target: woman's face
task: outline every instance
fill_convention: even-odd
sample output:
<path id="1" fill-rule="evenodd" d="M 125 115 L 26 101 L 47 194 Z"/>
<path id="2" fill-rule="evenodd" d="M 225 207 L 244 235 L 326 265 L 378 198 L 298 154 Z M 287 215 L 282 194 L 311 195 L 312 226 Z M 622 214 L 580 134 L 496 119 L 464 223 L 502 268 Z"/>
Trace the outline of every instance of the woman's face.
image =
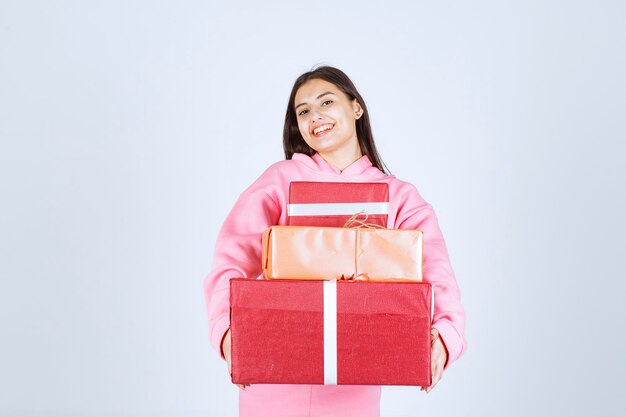
<path id="1" fill-rule="evenodd" d="M 360 153 L 356 131 L 356 120 L 361 117 L 363 111 L 356 99 L 351 100 L 332 83 L 319 79 L 313 79 L 302 85 L 297 91 L 295 97 L 295 109 L 299 130 L 306 143 L 319 154 L 344 154 L 356 151 Z"/>

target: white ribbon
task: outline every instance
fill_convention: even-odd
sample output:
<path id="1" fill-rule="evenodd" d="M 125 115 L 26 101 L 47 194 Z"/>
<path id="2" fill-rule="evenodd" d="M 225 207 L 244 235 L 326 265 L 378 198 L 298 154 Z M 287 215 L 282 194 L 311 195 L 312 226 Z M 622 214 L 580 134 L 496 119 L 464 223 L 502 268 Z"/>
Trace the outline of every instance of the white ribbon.
<path id="1" fill-rule="evenodd" d="M 364 211 L 370 215 L 388 214 L 388 209 L 389 203 L 385 202 L 362 202 L 358 203 L 322 203 L 300 204 L 288 204 L 288 215 L 291 216 L 329 215 L 351 215 L 360 211 Z"/>
<path id="2" fill-rule="evenodd" d="M 323 326 L 324 330 L 323 336 L 324 354 L 324 385 L 337 385 L 337 288 L 337 283 L 334 279 L 333 281 L 323 281 L 323 294 L 324 322 Z"/>
<path id="3" fill-rule="evenodd" d="M 432 323 L 434 316 L 434 295 L 434 288 L 435 287 L 431 286 L 431 310 L 430 315 L 431 323 Z"/>

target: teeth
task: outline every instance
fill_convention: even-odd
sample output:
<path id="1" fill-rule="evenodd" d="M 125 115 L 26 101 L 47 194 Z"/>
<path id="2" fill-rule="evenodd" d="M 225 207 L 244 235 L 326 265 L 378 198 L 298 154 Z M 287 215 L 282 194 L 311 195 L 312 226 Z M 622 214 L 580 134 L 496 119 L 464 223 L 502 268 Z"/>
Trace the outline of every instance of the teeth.
<path id="1" fill-rule="evenodd" d="M 331 129 L 334 126 L 331 124 L 328 124 L 321 126 L 315 129 L 314 130 L 314 134 L 318 134 L 327 130 Z"/>

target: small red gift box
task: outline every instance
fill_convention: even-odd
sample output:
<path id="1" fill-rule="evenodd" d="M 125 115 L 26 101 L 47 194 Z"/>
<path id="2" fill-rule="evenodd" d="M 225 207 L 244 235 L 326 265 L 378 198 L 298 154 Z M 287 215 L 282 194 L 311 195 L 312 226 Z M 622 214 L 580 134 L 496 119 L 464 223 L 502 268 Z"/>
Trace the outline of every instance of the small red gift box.
<path id="1" fill-rule="evenodd" d="M 387 227 L 389 196 L 388 183 L 349 183 L 327 182 L 292 182 L 290 186 L 287 225 L 343 227 L 350 217 L 362 211 L 367 217 L 366 223 Z M 359 216 L 359 220 L 363 220 L 366 216 Z"/>
<path id="2" fill-rule="evenodd" d="M 244 279 L 231 279 L 231 292 L 232 382 L 240 384 L 274 383 L 282 384 L 406 385 L 427 386 L 431 385 L 430 342 L 431 304 L 431 286 L 427 283 L 360 282 L 348 281 L 275 281 Z"/>

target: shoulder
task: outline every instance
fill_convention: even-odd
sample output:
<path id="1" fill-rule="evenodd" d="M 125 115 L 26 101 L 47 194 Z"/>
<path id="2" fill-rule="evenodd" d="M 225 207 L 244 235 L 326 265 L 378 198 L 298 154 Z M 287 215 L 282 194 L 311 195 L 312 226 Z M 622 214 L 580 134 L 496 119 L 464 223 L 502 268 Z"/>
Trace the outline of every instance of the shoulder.
<path id="1" fill-rule="evenodd" d="M 296 160 L 282 160 L 272 164 L 261 174 L 260 178 L 267 177 L 279 177 L 292 175 L 299 171 L 303 168 L 303 164 Z"/>
<path id="2" fill-rule="evenodd" d="M 392 176 L 389 182 L 390 190 L 390 194 L 397 199 L 404 201 L 409 200 L 415 202 L 413 203 L 427 204 L 420 194 L 417 188 L 412 182 L 404 181 Z"/>
<path id="3" fill-rule="evenodd" d="M 293 174 L 297 170 L 297 166 L 293 161 L 287 160 L 282 160 L 271 164 L 265 169 L 248 188 L 256 188 L 275 185 L 280 179 Z"/>
<path id="4" fill-rule="evenodd" d="M 290 180 L 299 177 L 298 173 L 303 169 L 297 161 L 289 160 L 282 160 L 272 164 L 264 170 L 248 188 L 243 193 L 244 197 L 255 193 L 265 194 L 273 199 L 277 204 L 281 204 L 284 199 L 284 195 L 287 191 Z"/>
<path id="5" fill-rule="evenodd" d="M 429 215 L 432 211 L 431 205 L 423 198 L 414 184 L 410 182 L 401 180 L 394 177 L 389 183 L 389 193 L 391 206 L 396 213 L 396 219 L 394 227 L 399 228 L 406 228 L 414 220 L 416 215 L 419 217 Z"/>

